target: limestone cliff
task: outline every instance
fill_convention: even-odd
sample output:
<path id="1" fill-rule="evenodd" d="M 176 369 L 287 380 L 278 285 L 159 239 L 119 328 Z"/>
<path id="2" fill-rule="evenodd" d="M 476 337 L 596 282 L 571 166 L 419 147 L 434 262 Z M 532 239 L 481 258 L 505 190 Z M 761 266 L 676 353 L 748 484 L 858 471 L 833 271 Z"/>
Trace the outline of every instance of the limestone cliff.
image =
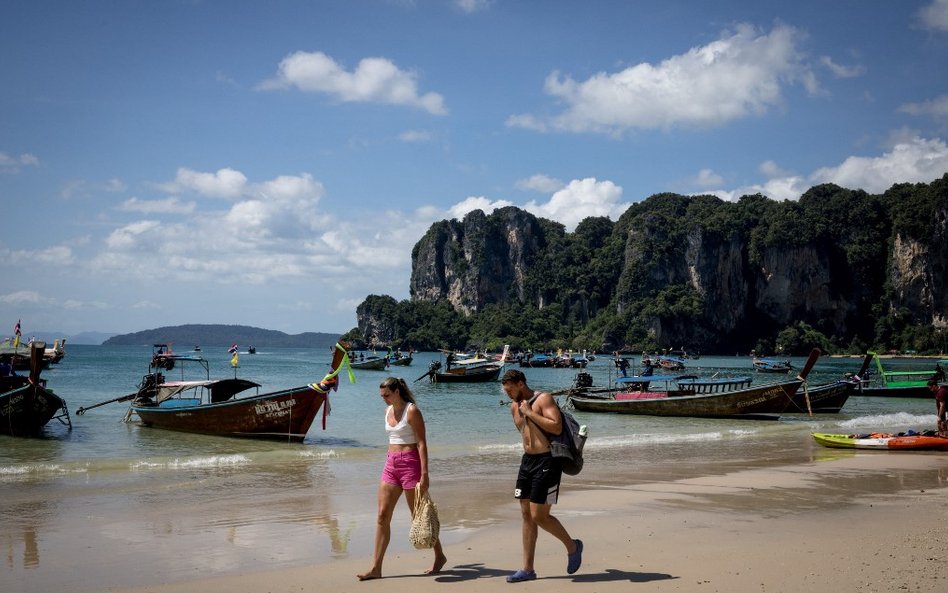
<path id="1" fill-rule="evenodd" d="M 472 317 L 490 304 L 511 303 L 540 309 L 557 303 L 571 322 L 585 323 L 603 313 L 612 321 L 602 323 L 603 341 L 620 347 L 646 335 L 663 346 L 689 344 L 712 349 L 731 343 L 742 343 L 802 321 L 841 343 L 872 340 L 878 318 L 894 311 L 908 311 L 914 323 L 943 328 L 948 324 L 948 296 L 943 289 L 948 266 L 948 175 L 930 185 L 897 186 L 880 197 L 827 184 L 812 188 L 797 202 L 774 202 L 760 196 L 746 196 L 736 204 L 708 196 L 657 195 L 634 205 L 615 223 L 599 219 L 567 234 L 561 226 L 510 206 L 487 215 L 477 210 L 462 219 L 436 222 L 414 248 L 410 289 L 412 302 L 449 302 L 456 311 Z"/>
<path id="2" fill-rule="evenodd" d="M 443 299 L 449 301 L 455 309 L 467 315 L 478 313 L 485 305 L 525 299 L 525 276 L 537 255 L 544 246 L 543 233 L 537 218 L 521 209 L 507 207 L 496 211 L 489 217 L 478 209 L 465 216 L 463 221 L 447 220 L 435 223 L 413 249 L 410 293 L 413 300 L 434 302 Z"/>

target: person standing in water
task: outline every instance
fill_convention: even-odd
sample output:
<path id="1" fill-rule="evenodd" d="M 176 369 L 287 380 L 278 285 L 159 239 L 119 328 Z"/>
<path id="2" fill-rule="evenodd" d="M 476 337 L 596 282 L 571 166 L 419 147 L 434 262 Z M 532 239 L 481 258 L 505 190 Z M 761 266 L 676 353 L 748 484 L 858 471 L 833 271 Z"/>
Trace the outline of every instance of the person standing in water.
<path id="1" fill-rule="evenodd" d="M 390 441 L 378 491 L 378 511 L 373 564 L 369 571 L 357 575 L 359 581 L 382 578 L 382 566 L 385 553 L 391 537 L 391 520 L 398 500 L 404 491 L 410 512 L 414 512 L 415 486 L 420 483 L 423 492 L 429 489 L 428 454 L 424 419 L 404 378 L 388 377 L 379 385 L 379 394 L 387 405 L 384 425 Z M 447 560 L 439 540 L 434 547 L 435 556 L 433 566 L 424 574 L 436 574 L 442 569 Z"/>
<path id="2" fill-rule="evenodd" d="M 552 505 L 557 500 L 562 472 L 559 461 L 552 457 L 549 435 L 558 435 L 563 429 L 562 417 L 552 395 L 546 392 L 536 393 L 527 385 L 525 376 L 520 370 L 510 369 L 502 377 L 503 390 L 512 401 L 510 408 L 514 424 L 522 436 L 524 450 L 513 496 L 520 501 L 522 524 L 523 567 L 507 577 L 507 582 L 514 583 L 537 579 L 534 565 L 538 528 L 542 528 L 562 542 L 567 552 L 567 574 L 574 574 L 582 564 L 583 541 L 572 538 L 557 518 L 551 514 Z"/>

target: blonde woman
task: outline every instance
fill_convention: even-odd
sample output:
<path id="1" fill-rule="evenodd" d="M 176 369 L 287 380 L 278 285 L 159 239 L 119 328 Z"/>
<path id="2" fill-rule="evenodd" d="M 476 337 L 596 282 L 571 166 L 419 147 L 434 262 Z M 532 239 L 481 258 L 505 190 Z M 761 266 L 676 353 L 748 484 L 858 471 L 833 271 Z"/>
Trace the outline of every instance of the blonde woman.
<path id="1" fill-rule="evenodd" d="M 387 377 L 379 386 L 379 394 L 387 405 L 384 425 L 390 441 L 378 491 L 378 511 L 373 564 L 369 571 L 357 575 L 359 580 L 381 579 L 384 556 L 391 537 L 391 521 L 397 501 L 404 491 L 409 509 L 413 514 L 416 484 L 420 484 L 423 492 L 429 489 L 428 454 L 424 419 L 404 378 Z M 433 565 L 425 574 L 436 574 L 442 569 L 447 560 L 439 540 L 434 547 L 435 556 Z"/>

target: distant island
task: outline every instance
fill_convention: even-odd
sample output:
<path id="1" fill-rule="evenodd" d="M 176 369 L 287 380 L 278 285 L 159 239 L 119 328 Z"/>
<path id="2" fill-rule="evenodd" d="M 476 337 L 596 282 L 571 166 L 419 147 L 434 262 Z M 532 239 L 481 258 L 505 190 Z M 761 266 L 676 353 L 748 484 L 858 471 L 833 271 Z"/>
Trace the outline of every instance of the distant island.
<path id="1" fill-rule="evenodd" d="M 189 350 L 197 346 L 206 347 L 228 347 L 236 343 L 241 351 L 252 345 L 256 348 L 282 347 L 295 348 L 330 348 L 340 339 L 338 334 L 315 332 L 306 332 L 293 335 L 278 331 L 240 325 L 206 324 L 187 324 L 189 325 L 168 326 L 131 333 L 115 335 L 105 340 L 102 345 L 137 345 L 170 344 L 180 350 Z"/>

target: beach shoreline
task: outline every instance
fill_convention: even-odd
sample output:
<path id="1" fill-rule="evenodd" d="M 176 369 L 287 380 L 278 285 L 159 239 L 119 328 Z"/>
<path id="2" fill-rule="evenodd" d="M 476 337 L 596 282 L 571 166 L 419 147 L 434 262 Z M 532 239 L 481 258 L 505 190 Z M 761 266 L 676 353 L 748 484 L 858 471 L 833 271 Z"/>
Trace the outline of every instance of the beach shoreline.
<path id="1" fill-rule="evenodd" d="M 430 550 L 416 551 L 407 543 L 407 511 L 399 508 L 382 580 L 358 582 L 355 576 L 370 564 L 371 529 L 363 529 L 344 556 L 312 554 L 312 559 L 299 565 L 201 574 L 171 582 L 97 588 L 77 574 L 71 590 L 99 593 L 294 593 L 304 591 L 388 591 L 418 593 L 428 591 L 484 591 L 487 587 L 568 588 L 584 591 L 696 591 L 741 593 L 807 591 L 943 591 L 948 581 L 948 534 L 940 527 L 948 513 L 948 456 L 941 454 L 890 454 L 875 452 L 832 451 L 830 455 L 800 463 L 730 468 L 683 478 L 681 467 L 668 472 L 658 467 L 644 476 L 598 470 L 565 480 L 559 503 L 553 509 L 573 536 L 585 540 L 586 550 L 582 569 L 574 575 L 565 574 L 565 551 L 549 534 L 540 533 L 536 559 L 537 582 L 509 586 L 503 578 L 521 565 L 519 510 L 503 486 L 505 476 L 471 485 L 434 485 L 443 523 L 447 567 L 437 576 L 421 576 L 432 560 Z"/>

